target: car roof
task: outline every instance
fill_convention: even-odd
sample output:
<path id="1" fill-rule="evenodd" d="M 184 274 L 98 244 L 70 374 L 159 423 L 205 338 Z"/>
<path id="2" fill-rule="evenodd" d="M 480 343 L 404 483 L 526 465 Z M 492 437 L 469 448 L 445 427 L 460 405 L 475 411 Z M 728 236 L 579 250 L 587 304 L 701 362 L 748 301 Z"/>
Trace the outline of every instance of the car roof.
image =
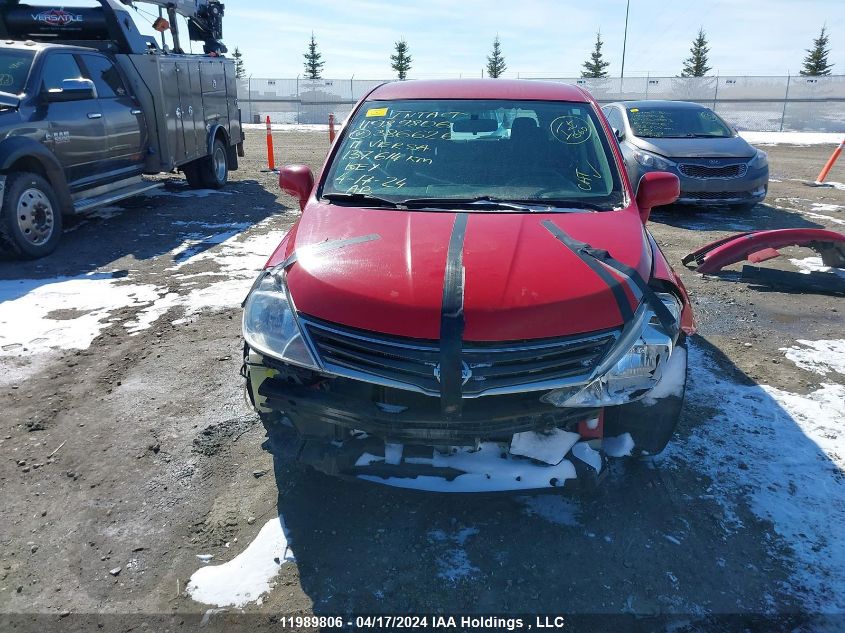
<path id="1" fill-rule="evenodd" d="M 620 105 L 626 108 L 641 108 L 656 107 L 670 109 L 705 109 L 707 107 L 695 102 L 668 100 L 625 100 L 606 105 Z"/>
<path id="2" fill-rule="evenodd" d="M 588 103 L 590 99 L 582 89 L 568 84 L 554 82 L 512 79 L 448 79 L 446 80 L 414 80 L 390 82 L 377 87 L 369 96 L 368 100 L 423 99 L 503 99 L 564 101 Z"/>

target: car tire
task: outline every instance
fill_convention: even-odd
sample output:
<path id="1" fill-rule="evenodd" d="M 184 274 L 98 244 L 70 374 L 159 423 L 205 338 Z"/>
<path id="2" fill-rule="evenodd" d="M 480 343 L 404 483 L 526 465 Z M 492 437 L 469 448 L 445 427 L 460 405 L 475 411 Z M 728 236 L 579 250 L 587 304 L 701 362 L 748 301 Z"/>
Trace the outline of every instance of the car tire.
<path id="1" fill-rule="evenodd" d="M 0 209 L 0 250 L 19 258 L 34 259 L 44 257 L 55 251 L 62 234 L 62 216 L 57 197 L 50 183 L 41 175 L 28 172 L 17 172 L 9 175 L 6 179 L 2 205 Z"/>

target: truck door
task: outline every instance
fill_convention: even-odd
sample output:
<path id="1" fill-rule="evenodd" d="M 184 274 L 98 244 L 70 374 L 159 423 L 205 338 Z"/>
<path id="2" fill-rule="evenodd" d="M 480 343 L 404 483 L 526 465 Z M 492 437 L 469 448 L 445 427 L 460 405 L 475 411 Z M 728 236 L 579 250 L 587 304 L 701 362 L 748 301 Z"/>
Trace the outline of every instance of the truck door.
<path id="1" fill-rule="evenodd" d="M 143 172 L 144 153 L 147 142 L 146 124 L 142 110 L 134 97 L 129 91 L 118 69 L 112 61 L 101 54 L 86 53 L 81 55 L 86 76 L 94 82 L 105 128 L 106 142 L 105 162 L 101 167 L 107 176 L 125 175 L 126 177 Z"/>
<path id="2" fill-rule="evenodd" d="M 98 179 L 99 164 L 106 150 L 105 133 L 101 110 L 97 99 L 84 99 L 72 101 L 49 101 L 45 100 L 45 119 L 48 123 L 48 132 L 43 143 L 52 151 L 64 168 L 67 180 L 72 190 L 86 186 L 87 181 Z M 48 53 L 42 68 L 42 93 L 46 94 L 49 90 L 62 89 L 62 80 L 84 78 L 74 54 L 57 51 Z"/>

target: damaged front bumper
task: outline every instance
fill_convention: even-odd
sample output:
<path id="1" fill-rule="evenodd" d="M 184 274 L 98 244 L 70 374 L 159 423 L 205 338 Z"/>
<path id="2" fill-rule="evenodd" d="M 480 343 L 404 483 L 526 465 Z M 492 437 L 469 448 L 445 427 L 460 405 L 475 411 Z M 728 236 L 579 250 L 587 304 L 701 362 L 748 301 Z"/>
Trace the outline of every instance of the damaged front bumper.
<path id="1" fill-rule="evenodd" d="M 248 349 L 245 357 L 246 394 L 252 406 L 273 429 L 278 450 L 327 474 L 361 479 L 403 488 L 445 492 L 509 491 L 594 485 L 604 475 L 607 457 L 660 453 L 673 432 L 680 414 L 686 378 L 686 349 L 681 342 L 675 349 L 657 386 L 635 402 L 606 408 L 558 407 L 543 401 L 544 391 L 466 398 L 459 417 L 444 418 L 438 398 L 343 377 L 337 377 L 290 365 Z"/>

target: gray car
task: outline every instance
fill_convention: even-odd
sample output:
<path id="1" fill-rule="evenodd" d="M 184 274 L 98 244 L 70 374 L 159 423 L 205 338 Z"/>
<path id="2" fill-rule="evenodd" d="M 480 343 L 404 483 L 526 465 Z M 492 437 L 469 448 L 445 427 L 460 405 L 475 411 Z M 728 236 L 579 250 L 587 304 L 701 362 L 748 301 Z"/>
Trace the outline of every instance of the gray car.
<path id="1" fill-rule="evenodd" d="M 738 135 L 736 130 L 711 110 L 696 103 L 676 101 L 645 100 L 610 103 L 602 108 L 619 141 L 629 176 L 635 189 L 643 174 L 650 171 L 666 171 L 676 174 L 680 180 L 681 194 L 677 203 L 700 206 L 729 206 L 741 209 L 749 209 L 765 199 L 768 185 L 769 171 L 766 153 L 753 147 Z"/>

